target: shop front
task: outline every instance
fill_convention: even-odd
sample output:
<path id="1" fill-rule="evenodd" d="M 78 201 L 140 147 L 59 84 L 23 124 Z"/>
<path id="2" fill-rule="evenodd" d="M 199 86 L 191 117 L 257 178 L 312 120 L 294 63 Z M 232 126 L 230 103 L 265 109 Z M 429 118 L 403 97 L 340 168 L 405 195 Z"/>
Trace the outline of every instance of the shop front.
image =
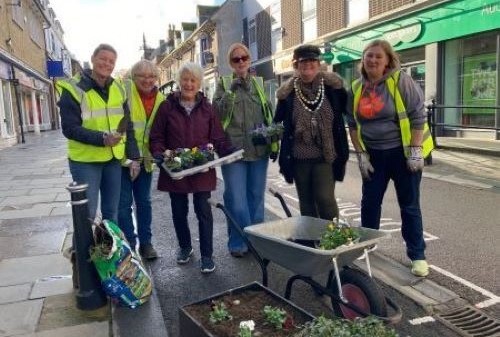
<path id="1" fill-rule="evenodd" d="M 358 67 L 363 48 L 370 41 L 376 39 L 387 39 L 401 56 L 402 70 L 408 72 L 424 91 L 426 102 L 435 99 L 438 104 L 445 107 L 436 110 L 436 119 L 443 127 L 439 129 L 442 135 L 499 139 L 500 115 L 500 90 L 499 86 L 500 70 L 498 66 L 500 56 L 500 0 L 463 0 L 453 1 L 427 8 L 398 19 L 369 27 L 330 42 L 335 56 L 334 69 L 342 75 L 348 84 L 359 75 Z"/>

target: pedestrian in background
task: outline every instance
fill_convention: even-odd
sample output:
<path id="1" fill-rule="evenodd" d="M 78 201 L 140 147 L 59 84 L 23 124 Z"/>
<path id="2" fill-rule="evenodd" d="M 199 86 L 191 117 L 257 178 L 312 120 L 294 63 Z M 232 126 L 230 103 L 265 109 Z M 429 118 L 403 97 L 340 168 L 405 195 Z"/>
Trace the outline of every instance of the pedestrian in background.
<path id="1" fill-rule="evenodd" d="M 113 47 L 107 44 L 100 44 L 94 51 L 91 58 L 92 69 L 88 69 L 70 79 L 58 81 L 56 85 L 61 98 L 58 103 L 60 109 L 62 132 L 68 140 L 68 147 L 69 167 L 73 180 L 79 184 L 89 184 L 86 193 L 88 201 L 89 217 L 95 219 L 100 193 L 100 208 L 103 219 L 107 219 L 117 223 L 118 204 L 120 196 L 121 174 L 121 161 L 125 159 L 138 160 L 139 155 L 129 111 L 126 101 L 125 90 L 122 85 L 111 77 L 117 57 L 117 52 Z"/>
<path id="2" fill-rule="evenodd" d="M 383 197 L 390 180 L 393 180 L 401 213 L 402 226 L 401 231 L 406 244 L 407 255 L 411 260 L 411 272 L 417 276 L 426 277 L 429 271 L 424 252 L 426 247 L 423 237 L 422 217 L 419 198 L 420 194 L 420 185 L 425 156 L 429 154 L 433 147 L 432 139 L 427 126 L 423 95 L 419 87 L 410 76 L 400 70 L 399 58 L 389 43 L 384 40 L 374 40 L 367 44 L 362 54 L 361 77 L 352 84 L 348 104 L 350 137 L 356 153 L 361 174 L 363 179 L 361 209 L 361 226 L 379 230 Z"/>
<path id="3" fill-rule="evenodd" d="M 124 82 L 128 100 L 128 105 L 135 133 L 135 137 L 140 153 L 140 160 L 125 162 L 122 168 L 120 198 L 118 216 L 118 224 L 124 233 L 132 249 L 135 250 L 138 240 L 140 256 L 149 260 L 156 259 L 158 255 L 152 244 L 152 234 L 151 227 L 152 219 L 151 192 L 152 174 L 154 166 L 154 160 L 149 150 L 149 136 L 152 124 L 160 104 L 165 98 L 156 85 L 158 78 L 158 70 L 154 63 L 148 60 L 141 60 L 133 65 L 130 72 L 130 78 Z M 133 221 L 132 204 L 135 204 L 135 212 L 137 228 L 136 235 Z M 129 174 L 129 167 L 134 167 L 133 175 Z"/>
<path id="4" fill-rule="evenodd" d="M 318 47 L 311 45 L 303 45 L 296 48 L 293 53 L 293 64 L 295 71 L 295 75 L 278 89 L 277 94 L 278 101 L 274 122 L 284 122 L 284 131 L 279 158 L 280 171 L 288 183 L 295 183 L 299 200 L 301 215 L 331 220 L 339 215 L 335 194 L 335 182 L 344 180 L 345 168 L 349 153 L 347 138 L 343 116 L 345 109 L 347 96 L 342 80 L 336 73 L 320 71 L 320 51 Z"/>
<path id="5" fill-rule="evenodd" d="M 214 145 L 216 152 L 222 156 L 228 154 L 231 150 L 231 146 L 226 140 L 221 124 L 212 106 L 200 90 L 203 79 L 203 70 L 200 65 L 193 63 L 185 63 L 179 69 L 177 82 L 180 90 L 169 95 L 159 108 L 151 130 L 150 139 L 150 150 L 154 157 L 160 162 L 164 159 L 165 150 L 174 150 L 178 148 L 190 148 L 204 146 L 210 143 Z M 216 175 L 214 168 L 206 172 L 184 177 L 178 180 L 172 179 L 165 170 L 161 168 L 157 187 L 161 191 L 169 192 L 174 226 L 179 246 L 176 259 L 178 264 L 184 264 L 188 263 L 193 253 L 191 237 L 188 221 L 188 194 L 192 194 L 194 209 L 198 222 L 202 273 L 209 273 L 215 271 L 215 264 L 212 257 L 213 253 L 213 219 L 211 207 L 208 202 L 212 192 L 216 187 Z"/>
<path id="6" fill-rule="evenodd" d="M 223 196 L 225 207 L 235 220 L 237 224 L 243 228 L 249 225 L 264 222 L 264 200 L 269 151 L 260 153 L 252 142 L 252 130 L 261 125 L 269 125 L 272 121 L 272 115 L 271 106 L 264 92 L 262 79 L 249 74 L 249 69 L 251 62 L 251 56 L 247 47 L 239 42 L 230 46 L 227 55 L 229 64 L 233 71 L 233 75 L 221 77 L 217 85 L 213 101 L 226 133 L 235 147 L 244 149 L 243 159 L 221 167 L 224 183 L 224 192 Z M 233 257 L 242 257 L 249 250 L 239 233 L 228 224 L 228 249 Z"/>

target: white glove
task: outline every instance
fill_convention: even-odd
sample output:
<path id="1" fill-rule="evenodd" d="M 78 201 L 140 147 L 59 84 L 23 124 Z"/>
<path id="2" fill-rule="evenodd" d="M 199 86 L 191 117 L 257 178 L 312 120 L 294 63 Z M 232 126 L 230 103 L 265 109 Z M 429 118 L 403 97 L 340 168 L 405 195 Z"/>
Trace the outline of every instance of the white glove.
<path id="1" fill-rule="evenodd" d="M 141 167 L 140 168 L 140 163 L 137 161 L 132 161 L 129 166 L 129 170 L 131 179 L 133 181 L 137 178 L 140 173 Z"/>
<path id="2" fill-rule="evenodd" d="M 362 178 L 365 179 L 371 179 L 370 174 L 374 172 L 374 169 L 370 162 L 369 155 L 365 152 L 356 152 L 357 160 L 358 158 L 358 163 Z"/>
<path id="3" fill-rule="evenodd" d="M 410 171 L 414 173 L 415 172 L 423 170 L 424 165 L 424 161 L 422 153 L 422 147 L 420 146 L 410 146 L 409 149 L 410 149 L 410 153 L 407 159 L 407 166 Z"/>

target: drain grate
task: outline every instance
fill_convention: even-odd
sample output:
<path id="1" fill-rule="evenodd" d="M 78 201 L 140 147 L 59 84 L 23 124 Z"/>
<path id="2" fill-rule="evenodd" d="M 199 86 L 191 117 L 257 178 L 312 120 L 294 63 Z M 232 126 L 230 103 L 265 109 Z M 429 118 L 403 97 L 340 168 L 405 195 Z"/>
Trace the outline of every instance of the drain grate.
<path id="1" fill-rule="evenodd" d="M 485 313 L 472 306 L 468 306 L 457 309 L 454 309 L 450 311 L 436 315 L 436 318 L 445 325 L 465 337 L 500 337 L 500 321 L 489 316 Z"/>

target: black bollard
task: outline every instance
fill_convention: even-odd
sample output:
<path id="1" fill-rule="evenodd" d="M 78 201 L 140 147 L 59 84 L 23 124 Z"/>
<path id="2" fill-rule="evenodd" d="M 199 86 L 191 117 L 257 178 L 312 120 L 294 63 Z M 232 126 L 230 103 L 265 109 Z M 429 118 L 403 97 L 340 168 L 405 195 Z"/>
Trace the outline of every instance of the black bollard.
<path id="1" fill-rule="evenodd" d="M 75 182 L 71 182 L 66 188 L 71 194 L 71 200 L 74 232 L 73 235 L 73 247 L 76 257 L 75 261 L 79 288 L 76 293 L 76 304 L 78 309 L 83 310 L 94 310 L 102 307 L 107 304 L 107 298 L 101 287 L 101 283 L 96 270 L 90 259 L 89 249 L 93 243 L 93 236 L 87 204 L 86 192 L 88 185 L 83 183 L 79 185 Z"/>

